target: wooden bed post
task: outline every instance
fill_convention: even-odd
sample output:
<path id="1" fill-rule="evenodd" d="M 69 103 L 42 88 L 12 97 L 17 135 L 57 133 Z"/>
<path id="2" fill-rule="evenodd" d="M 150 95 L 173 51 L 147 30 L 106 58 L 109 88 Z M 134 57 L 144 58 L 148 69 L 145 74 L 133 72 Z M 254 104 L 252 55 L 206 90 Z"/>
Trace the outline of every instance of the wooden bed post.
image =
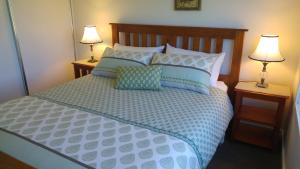
<path id="1" fill-rule="evenodd" d="M 231 71 L 230 75 L 228 93 L 232 101 L 233 101 L 234 97 L 234 91 L 233 93 L 234 88 L 239 81 L 240 72 L 240 68 L 242 55 L 244 38 L 244 31 L 237 31 L 234 39 L 233 54 L 232 56 Z"/>
<path id="2" fill-rule="evenodd" d="M 115 43 L 119 43 L 119 36 L 118 25 L 116 24 L 111 24 L 112 28 L 112 45 L 113 47 Z"/>

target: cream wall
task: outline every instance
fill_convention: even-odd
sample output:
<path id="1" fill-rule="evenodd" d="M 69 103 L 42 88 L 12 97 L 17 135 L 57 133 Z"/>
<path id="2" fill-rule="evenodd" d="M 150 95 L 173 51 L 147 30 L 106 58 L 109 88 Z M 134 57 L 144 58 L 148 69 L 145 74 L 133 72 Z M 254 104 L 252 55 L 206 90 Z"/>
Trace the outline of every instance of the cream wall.
<path id="1" fill-rule="evenodd" d="M 50 88 L 61 83 L 73 79 L 73 72 L 71 62 L 74 61 L 74 50 L 72 32 L 72 24 L 69 0 L 10 0 L 12 8 L 12 12 L 16 25 L 16 29 L 19 41 L 29 88 L 30 93 L 32 93 Z"/>
<path id="2" fill-rule="evenodd" d="M 7 100 L 25 95 L 24 90 L 22 84 L 22 80 L 21 75 L 18 64 L 17 56 L 13 39 L 13 32 L 12 34 L 9 18 L 8 12 L 6 6 L 5 0 L 0 0 L 0 103 Z"/>
<path id="3" fill-rule="evenodd" d="M 89 47 L 79 43 L 82 33 L 84 24 L 93 24 L 97 26 L 98 30 L 106 44 L 98 45 L 96 52 L 96 56 L 100 56 L 105 45 L 111 45 L 111 30 L 108 23 L 113 22 L 150 24 L 178 25 L 195 26 L 227 27 L 240 28 L 246 28 L 250 30 L 246 33 L 240 79 L 245 80 L 257 80 L 259 77 L 259 73 L 262 67 L 261 64 L 250 60 L 246 57 L 255 49 L 260 35 L 264 33 L 275 33 L 280 35 L 280 45 L 281 51 L 286 60 L 284 63 L 276 63 L 268 65 L 269 75 L 269 80 L 274 83 L 291 85 L 293 80 L 298 58 L 300 54 L 300 49 L 298 46 L 300 42 L 299 34 L 300 26 L 299 18 L 300 4 L 299 0 L 242 0 L 202 0 L 202 11 L 174 11 L 174 0 L 73 0 L 74 17 L 75 19 L 77 58 L 89 57 Z"/>
<path id="4" fill-rule="evenodd" d="M 300 160 L 299 162 L 300 156 L 300 128 L 299 130 L 300 122 L 299 120 L 300 116 L 300 112 L 296 111 L 296 102 L 293 106 L 288 125 L 288 129 L 285 141 L 285 152 L 284 150 L 285 158 L 285 169 L 298 169 L 300 166 Z M 294 96 L 293 100 L 296 100 L 297 95 L 297 91 L 298 93 L 300 92 L 298 88 L 300 84 L 300 60 L 299 58 L 297 70 L 294 76 L 295 76 L 293 90 Z M 298 104 L 300 104 L 300 98 L 298 95 Z M 299 111 L 300 106 L 299 108 L 298 106 L 298 111 Z"/>
<path id="5" fill-rule="evenodd" d="M 300 167 L 300 160 L 299 162 L 300 156 L 300 139 L 299 120 L 299 114 L 297 118 L 297 115 L 295 109 L 294 109 L 291 115 L 291 118 L 289 124 L 287 135 L 285 141 L 285 165 L 285 169 L 299 169 Z"/>

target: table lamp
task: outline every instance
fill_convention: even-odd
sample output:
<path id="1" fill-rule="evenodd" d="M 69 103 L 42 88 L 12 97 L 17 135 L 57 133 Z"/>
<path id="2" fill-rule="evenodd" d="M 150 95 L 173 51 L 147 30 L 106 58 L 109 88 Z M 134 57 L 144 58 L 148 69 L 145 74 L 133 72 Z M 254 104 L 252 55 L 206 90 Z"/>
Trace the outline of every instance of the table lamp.
<path id="1" fill-rule="evenodd" d="M 263 88 L 267 88 L 268 86 L 268 84 L 266 82 L 267 70 L 266 68 L 269 63 L 274 62 L 282 62 L 286 59 L 282 57 L 279 50 L 279 36 L 277 35 L 261 35 L 261 37 L 258 45 L 256 49 L 253 54 L 249 56 L 250 59 L 262 62 L 263 66 L 263 68 L 261 74 L 261 78 L 260 82 L 257 82 L 256 86 L 259 87 Z"/>
<path id="2" fill-rule="evenodd" d="M 98 61 L 94 58 L 93 53 L 93 45 L 98 43 L 102 43 L 103 42 L 99 35 L 98 34 L 96 28 L 96 26 L 92 26 L 88 25 L 84 27 L 84 33 L 81 41 L 80 42 L 80 43 L 85 44 L 86 44 L 90 45 L 91 57 L 91 59 L 87 62 L 94 63 Z"/>

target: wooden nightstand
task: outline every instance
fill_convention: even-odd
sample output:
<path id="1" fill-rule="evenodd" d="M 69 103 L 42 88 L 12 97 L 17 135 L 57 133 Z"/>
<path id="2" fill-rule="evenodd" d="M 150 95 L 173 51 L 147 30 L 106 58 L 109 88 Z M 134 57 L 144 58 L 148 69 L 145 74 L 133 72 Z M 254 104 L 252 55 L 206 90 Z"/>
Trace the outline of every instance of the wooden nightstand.
<path id="1" fill-rule="evenodd" d="M 286 101 L 290 96 L 290 91 L 289 87 L 285 86 L 269 84 L 269 88 L 260 88 L 256 87 L 256 83 L 252 82 L 239 82 L 235 88 L 236 95 L 234 108 L 235 112 L 231 137 L 233 139 L 252 144 L 271 149 L 275 150 L 277 146 L 280 136 L 280 132 L 282 119 L 284 111 Z M 272 110 L 253 106 L 243 105 L 243 98 L 248 98 L 273 102 L 277 103 L 277 110 Z"/>
<path id="2" fill-rule="evenodd" d="M 98 62 L 93 63 L 89 63 L 88 60 L 90 59 L 85 59 L 77 61 L 76 61 L 72 63 L 74 67 L 74 70 L 75 78 L 79 78 L 86 75 L 91 73 L 92 69 L 96 66 Z"/>

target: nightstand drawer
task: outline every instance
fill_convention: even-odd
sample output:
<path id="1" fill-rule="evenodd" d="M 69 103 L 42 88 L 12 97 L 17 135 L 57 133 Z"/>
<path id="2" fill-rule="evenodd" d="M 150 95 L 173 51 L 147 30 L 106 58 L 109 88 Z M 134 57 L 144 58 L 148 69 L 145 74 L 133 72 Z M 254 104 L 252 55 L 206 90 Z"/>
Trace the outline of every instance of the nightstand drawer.
<path id="1" fill-rule="evenodd" d="M 242 105 L 239 110 L 239 119 L 257 123 L 265 125 L 274 126 L 276 125 L 276 112 L 272 110 L 250 106 Z"/>
<path id="2" fill-rule="evenodd" d="M 266 128 L 252 125 L 251 124 L 239 123 L 238 127 L 237 125 L 237 130 L 234 136 L 235 139 L 243 142 L 259 146 L 266 148 L 272 149 L 273 147 L 273 129 Z"/>

